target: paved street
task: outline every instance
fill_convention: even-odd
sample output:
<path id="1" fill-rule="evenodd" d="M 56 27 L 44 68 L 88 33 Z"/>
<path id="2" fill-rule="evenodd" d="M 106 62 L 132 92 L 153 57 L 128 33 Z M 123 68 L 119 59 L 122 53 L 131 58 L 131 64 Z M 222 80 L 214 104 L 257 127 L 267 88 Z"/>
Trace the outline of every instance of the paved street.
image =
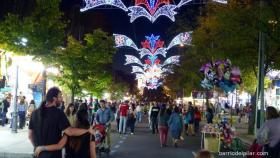
<path id="1" fill-rule="evenodd" d="M 165 148 L 160 148 L 159 141 L 159 135 L 157 134 L 153 135 L 149 129 L 147 123 L 142 124 L 137 124 L 135 135 L 131 135 L 129 134 L 125 135 L 121 135 L 117 134 L 115 130 L 113 130 L 112 139 L 112 151 L 109 157 L 118 158 L 137 158 L 143 157 L 148 158 L 161 157 L 166 158 L 170 157 L 179 158 L 183 155 L 187 157 L 193 157 L 193 152 L 199 150 L 200 146 L 200 137 L 186 137 L 185 142 L 184 140 L 176 150 L 172 145 L 171 140 L 169 140 L 169 146 Z M 10 128 L 6 127 L 0 127 L 1 134 L 0 145 L 0 157 L 16 157 L 20 158 L 25 157 L 31 157 L 32 151 L 32 146 L 27 138 L 27 129 L 21 130 L 15 134 L 11 133 Z M 112 127 L 115 129 L 115 126 Z M 105 155 L 101 156 L 104 157 Z"/>
<path id="2" fill-rule="evenodd" d="M 156 157 L 165 158 L 181 158 L 183 157 L 190 158 L 194 157 L 193 153 L 197 152 L 200 148 L 200 136 L 186 136 L 184 141 L 182 141 L 178 148 L 174 148 L 170 139 L 168 141 L 168 146 L 165 148 L 160 148 L 159 139 L 159 134 L 152 134 L 148 127 L 148 123 L 142 123 L 136 125 L 135 135 L 125 134 L 127 135 L 119 135 L 116 131 L 115 124 L 113 124 L 112 139 L 112 147 L 111 154 L 108 156 L 103 153 L 102 157 L 118 158 L 158 158 Z M 11 133 L 10 128 L 6 127 L 0 127 L 1 138 L 0 141 L 0 158 L 30 158 L 33 150 L 32 146 L 27 138 L 27 129 L 19 130 L 19 132 L 15 134 Z M 215 156 L 218 157 L 223 157 L 221 156 Z"/>

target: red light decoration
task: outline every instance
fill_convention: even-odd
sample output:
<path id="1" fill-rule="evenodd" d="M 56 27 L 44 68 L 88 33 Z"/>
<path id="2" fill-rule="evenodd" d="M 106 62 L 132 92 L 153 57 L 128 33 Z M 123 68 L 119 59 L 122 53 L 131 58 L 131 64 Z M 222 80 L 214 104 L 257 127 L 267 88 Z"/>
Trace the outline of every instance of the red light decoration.
<path id="1" fill-rule="evenodd" d="M 170 0 L 156 0 L 156 2 L 154 6 L 154 7 L 150 5 L 151 4 L 147 1 L 149 0 L 135 0 L 135 6 L 137 6 L 144 5 L 149 11 L 152 16 L 156 11 L 160 5 L 163 5 L 170 4 Z M 152 0 L 150 0 L 151 3 Z"/>

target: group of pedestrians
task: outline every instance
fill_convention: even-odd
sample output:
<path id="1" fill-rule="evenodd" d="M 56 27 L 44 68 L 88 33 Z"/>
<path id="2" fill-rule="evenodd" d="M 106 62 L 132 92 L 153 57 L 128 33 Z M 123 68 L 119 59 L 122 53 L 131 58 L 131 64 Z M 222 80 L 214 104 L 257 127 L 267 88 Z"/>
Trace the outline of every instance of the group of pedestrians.
<path id="1" fill-rule="evenodd" d="M 106 129 L 106 134 L 105 141 L 106 147 L 110 152 L 111 144 L 111 139 L 110 135 L 111 131 L 111 124 L 115 119 L 118 124 L 118 132 L 126 135 L 128 126 L 130 129 L 130 133 L 134 135 L 135 123 L 142 121 L 142 107 L 138 104 L 127 101 L 120 103 L 115 102 L 111 103 L 104 100 L 98 100 L 86 102 L 87 101 L 77 100 L 73 103 L 70 103 L 66 108 L 64 112 L 61 106 L 62 99 L 61 92 L 58 88 L 54 87 L 47 92 L 45 101 L 43 101 L 39 108 L 32 113 L 29 124 L 29 138 L 35 149 L 35 154 L 39 157 L 48 157 L 57 158 L 62 157 L 61 154 L 62 147 L 66 149 L 66 158 L 86 157 L 95 158 L 96 156 L 95 131 L 94 129 L 96 125 L 103 125 Z"/>
<path id="2" fill-rule="evenodd" d="M 194 132 L 198 133 L 199 129 L 199 123 L 201 119 L 201 114 L 197 107 L 193 107 L 192 103 L 190 102 L 189 101 L 186 112 L 183 110 L 184 108 L 171 103 L 166 104 L 164 103 L 158 104 L 160 103 L 151 103 L 151 106 L 149 111 L 149 115 L 150 125 L 152 132 L 152 134 L 159 133 L 160 139 L 160 146 L 162 147 L 166 147 L 167 145 L 168 132 L 170 132 L 173 142 L 173 146 L 177 147 L 180 140 L 183 139 L 182 136 L 184 131 L 183 128 L 185 125 L 185 133 L 188 135 L 194 135 Z"/>
<path id="3" fill-rule="evenodd" d="M 16 110 L 17 114 L 17 119 L 19 120 L 17 125 L 18 129 L 23 129 L 26 125 L 26 121 L 30 118 L 31 114 L 36 108 L 36 106 L 34 100 L 31 100 L 29 104 L 27 103 L 26 98 L 25 96 L 19 96 L 17 101 L 16 102 L 17 106 Z M 10 122 L 10 128 L 12 128 L 14 121 L 13 123 L 14 116 L 13 118 L 14 108 L 11 108 L 11 99 L 12 99 L 11 95 L 8 94 L 2 102 L 2 106 L 0 111 L 1 117 L 1 122 L 2 126 L 4 126 Z M 10 110 L 11 118 L 9 122 L 7 116 L 8 112 Z"/>
<path id="4" fill-rule="evenodd" d="M 117 129 L 120 134 L 126 134 L 128 128 L 130 129 L 130 133 L 132 136 L 135 132 L 135 127 L 136 123 L 141 123 L 142 121 L 142 105 L 141 105 L 138 103 L 133 103 L 126 100 L 125 102 L 121 103 L 120 104 L 117 109 L 116 113 L 117 123 Z"/>

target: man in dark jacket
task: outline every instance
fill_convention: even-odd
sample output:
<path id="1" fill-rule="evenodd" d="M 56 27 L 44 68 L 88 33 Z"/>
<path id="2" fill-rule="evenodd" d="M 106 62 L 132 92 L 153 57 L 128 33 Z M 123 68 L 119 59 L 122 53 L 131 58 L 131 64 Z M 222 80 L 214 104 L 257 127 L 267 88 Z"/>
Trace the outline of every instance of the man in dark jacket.
<path id="1" fill-rule="evenodd" d="M 154 135 L 155 131 L 158 133 L 158 116 L 160 109 L 157 104 L 153 103 L 153 106 L 151 110 L 151 114 L 150 118 L 151 116 L 152 128 L 152 132 Z"/>
<path id="2" fill-rule="evenodd" d="M 7 97 L 3 100 L 3 106 L 2 121 L 2 126 L 5 126 L 6 122 L 6 118 L 7 120 L 6 116 L 7 112 L 8 112 L 8 108 L 10 107 L 10 99 L 11 98 Z"/>

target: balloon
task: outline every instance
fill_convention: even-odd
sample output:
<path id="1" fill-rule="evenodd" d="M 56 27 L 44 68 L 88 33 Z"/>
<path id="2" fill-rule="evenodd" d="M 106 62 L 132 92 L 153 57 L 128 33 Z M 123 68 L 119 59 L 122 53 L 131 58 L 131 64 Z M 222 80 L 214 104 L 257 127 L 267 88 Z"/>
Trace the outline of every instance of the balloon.
<path id="1" fill-rule="evenodd" d="M 230 80 L 230 72 L 228 71 L 227 70 L 224 74 L 224 79 L 229 80 Z"/>
<path id="2" fill-rule="evenodd" d="M 215 66 L 219 66 L 219 65 L 223 64 L 223 61 L 219 60 L 216 60 L 215 65 Z"/>
<path id="3" fill-rule="evenodd" d="M 236 76 L 240 76 L 241 74 L 241 73 L 238 67 L 232 67 L 231 72 L 232 75 Z"/>
<path id="4" fill-rule="evenodd" d="M 238 83 L 239 85 L 240 81 L 240 76 L 236 76 L 232 75 L 231 74 L 230 81 L 234 83 Z"/>
<path id="5" fill-rule="evenodd" d="M 218 79 L 221 80 L 223 78 L 224 74 L 224 66 L 225 65 L 221 64 L 217 67 Z"/>
<path id="6" fill-rule="evenodd" d="M 208 89 L 212 89 L 213 87 L 212 83 L 208 80 L 205 78 L 205 79 L 201 81 L 201 86 L 204 88 Z"/>
<path id="7" fill-rule="evenodd" d="M 205 78 L 201 81 L 201 86 L 204 88 L 211 89 L 215 85 L 216 85 L 220 88 L 226 93 L 234 91 L 239 85 L 242 81 L 241 77 L 241 73 L 238 67 L 234 66 L 232 66 L 231 61 L 228 59 L 224 60 L 218 60 L 210 62 L 205 64 L 200 68 L 200 72 L 204 74 Z"/>

